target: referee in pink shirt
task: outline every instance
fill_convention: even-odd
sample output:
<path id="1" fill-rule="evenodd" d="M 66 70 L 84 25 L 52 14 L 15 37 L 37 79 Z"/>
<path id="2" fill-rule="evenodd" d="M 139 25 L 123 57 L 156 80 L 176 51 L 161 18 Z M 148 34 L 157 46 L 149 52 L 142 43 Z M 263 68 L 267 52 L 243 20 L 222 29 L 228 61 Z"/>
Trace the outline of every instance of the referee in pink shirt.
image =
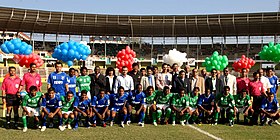
<path id="1" fill-rule="evenodd" d="M 24 74 L 20 87 L 18 91 L 20 92 L 23 88 L 25 86 L 26 93 L 27 91 L 29 94 L 29 88 L 32 86 L 36 86 L 39 91 L 41 91 L 42 81 L 41 83 L 41 78 L 40 74 L 37 73 L 36 70 L 37 67 L 35 63 L 31 63 L 30 66 L 30 71 Z"/>
<path id="2" fill-rule="evenodd" d="M 20 103 L 20 95 L 18 91 L 18 90 L 20 86 L 21 80 L 20 78 L 16 76 L 16 68 L 14 67 L 9 67 L 9 76 L 5 78 L 2 84 L 2 98 L 3 106 L 5 103 L 7 107 L 6 120 L 6 127 L 8 130 L 11 126 L 11 122 L 10 124 L 11 118 L 12 107 L 13 107 L 14 113 L 14 122 L 15 120 L 14 127 L 17 128 L 18 128 L 18 122 L 19 118 L 18 111 Z"/>

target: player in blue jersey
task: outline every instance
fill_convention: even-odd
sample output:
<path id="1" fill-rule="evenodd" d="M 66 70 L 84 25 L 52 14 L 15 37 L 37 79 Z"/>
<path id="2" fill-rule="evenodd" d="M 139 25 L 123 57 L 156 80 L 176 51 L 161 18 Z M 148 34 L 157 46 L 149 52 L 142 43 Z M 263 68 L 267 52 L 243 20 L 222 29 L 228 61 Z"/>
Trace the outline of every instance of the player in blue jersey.
<path id="1" fill-rule="evenodd" d="M 119 88 L 118 86 L 118 93 L 116 94 L 110 94 L 110 101 L 112 104 L 113 105 L 111 109 L 110 108 L 111 112 L 111 119 L 110 126 L 113 126 L 117 111 L 122 117 L 122 118 L 120 126 L 123 127 L 124 127 L 124 121 L 126 120 L 127 116 L 127 110 L 126 105 L 128 98 L 128 94 L 125 94 L 124 91 L 124 87 L 120 86 Z"/>
<path id="2" fill-rule="evenodd" d="M 77 95 L 76 94 L 76 82 L 75 69 L 74 68 L 70 68 L 69 71 L 68 82 L 68 86 L 69 90 L 73 92 L 74 93 L 74 97 L 79 96 Z"/>
<path id="3" fill-rule="evenodd" d="M 93 124 L 94 128 L 96 125 L 96 120 L 100 120 L 101 123 L 103 127 L 106 127 L 106 121 L 107 121 L 109 116 L 106 116 L 106 114 L 108 110 L 109 105 L 110 103 L 109 96 L 105 94 L 105 90 L 101 89 L 100 91 L 99 89 L 99 94 L 93 97 L 92 104 L 93 118 L 92 116 Z"/>
<path id="4" fill-rule="evenodd" d="M 274 69 L 270 68 L 268 69 L 267 70 L 267 78 L 268 78 L 271 85 L 270 90 L 271 93 L 275 93 L 274 94 L 275 99 L 277 97 L 278 85 L 278 77 L 275 75 L 273 75 L 273 70 Z"/>
<path id="5" fill-rule="evenodd" d="M 62 122 L 62 115 L 60 111 L 61 105 L 61 101 L 59 97 L 55 95 L 55 91 L 54 88 L 49 88 L 47 94 L 43 96 L 42 105 L 41 103 L 42 110 L 42 114 L 41 112 L 42 118 L 42 126 L 41 130 L 42 132 L 46 130 L 46 118 L 48 117 L 50 121 L 49 127 L 52 128 L 53 126 L 53 119 L 55 115 L 58 115 L 60 119 L 60 126 Z"/>
<path id="6" fill-rule="evenodd" d="M 75 124 L 74 129 L 75 131 L 78 127 L 79 122 L 81 119 L 81 117 L 85 117 L 86 118 L 85 121 L 85 125 L 88 129 L 89 127 L 89 118 L 90 120 L 92 110 L 90 106 L 91 106 L 91 101 L 92 100 L 88 99 L 87 92 L 86 90 L 82 90 L 81 93 L 81 97 L 76 97 L 76 99 L 74 103 L 74 108 L 75 120 Z"/>
<path id="7" fill-rule="evenodd" d="M 63 66 L 61 62 L 57 62 L 55 65 L 55 67 L 56 71 L 51 73 L 50 75 L 49 73 L 47 84 L 48 82 L 48 90 L 51 86 L 52 87 L 55 89 L 56 94 L 58 94 L 60 96 L 65 96 L 65 94 L 68 90 L 69 91 L 68 85 L 67 74 L 63 72 L 62 73 L 62 68 Z"/>
<path id="8" fill-rule="evenodd" d="M 279 119 L 280 115 L 279 110 L 278 112 L 279 106 L 279 104 L 276 98 L 274 98 L 274 93 L 270 93 L 272 92 L 268 93 L 268 97 L 264 99 L 263 100 L 260 108 L 261 112 L 261 126 L 262 124 L 263 126 L 266 121 L 268 117 L 270 120 L 268 122 L 269 125 L 272 125 L 272 122 Z"/>
<path id="9" fill-rule="evenodd" d="M 209 88 L 208 87 L 205 91 L 205 93 L 199 96 L 197 104 L 198 105 L 199 113 L 200 113 L 199 116 L 199 122 L 208 123 L 212 123 L 214 107 L 214 104 L 215 98 L 213 94 L 211 94 L 211 92 Z"/>
<path id="10" fill-rule="evenodd" d="M 131 91 L 128 96 L 128 105 L 129 103 L 128 112 L 128 125 L 131 121 L 131 119 L 130 117 L 132 113 L 133 108 L 134 108 L 136 112 L 135 115 L 139 117 L 139 119 L 138 124 L 143 127 L 144 127 L 144 119 L 146 110 L 144 106 L 146 101 L 146 96 L 144 92 L 142 92 L 142 86 L 141 84 L 137 84 L 136 86 L 136 90 Z"/>

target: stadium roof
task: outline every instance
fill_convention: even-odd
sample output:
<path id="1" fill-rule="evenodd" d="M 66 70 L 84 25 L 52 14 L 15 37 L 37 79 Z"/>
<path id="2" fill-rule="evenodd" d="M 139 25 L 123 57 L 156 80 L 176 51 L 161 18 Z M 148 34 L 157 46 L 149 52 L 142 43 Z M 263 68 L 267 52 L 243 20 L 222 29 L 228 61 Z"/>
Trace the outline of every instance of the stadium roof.
<path id="1" fill-rule="evenodd" d="M 247 36 L 277 35 L 280 33 L 279 12 L 259 13 L 229 14 L 197 15 L 185 15 L 187 16 L 179 15 L 153 15 L 147 16 L 135 15 L 131 16 L 121 15 L 107 15 L 95 14 L 75 13 L 59 12 L 36 10 L 0 7 L 0 30 L 5 31 L 30 32 L 39 33 L 62 34 L 88 35 L 113 36 L 147 37 L 155 36 L 154 37 L 184 37 L 215 36 Z"/>

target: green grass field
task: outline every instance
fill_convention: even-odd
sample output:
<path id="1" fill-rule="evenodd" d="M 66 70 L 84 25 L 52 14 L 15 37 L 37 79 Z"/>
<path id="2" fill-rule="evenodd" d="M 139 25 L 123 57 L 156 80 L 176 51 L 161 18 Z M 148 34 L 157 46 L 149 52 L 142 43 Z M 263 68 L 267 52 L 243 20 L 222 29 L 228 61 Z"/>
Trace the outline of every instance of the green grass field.
<path id="1" fill-rule="evenodd" d="M 104 128 L 100 127 L 92 128 L 89 129 L 81 127 L 76 131 L 70 130 L 66 130 L 62 132 L 55 128 L 48 129 L 44 132 L 40 132 L 40 130 L 29 129 L 26 133 L 23 133 L 22 130 L 7 130 L 3 127 L 5 120 L 1 115 L 0 122 L 0 139 L 49 139 L 47 140 L 54 139 L 58 140 L 61 139 L 100 139 L 158 139 L 162 140 L 177 139 L 214 139 L 188 126 L 180 126 L 179 124 L 175 126 L 169 125 L 160 125 L 156 127 L 150 124 L 145 124 L 144 128 L 136 125 L 138 124 L 133 124 L 124 128 L 119 127 L 117 124 L 112 127 L 108 127 Z M 207 124 L 201 125 L 192 125 L 211 134 L 219 138 L 224 139 L 277 139 L 280 135 L 279 131 L 280 127 L 275 124 L 272 126 L 247 126 L 239 125 L 235 124 L 233 128 L 226 125 L 221 124 L 216 126 L 212 126 Z M 46 90 L 46 84 L 43 85 L 43 90 Z M 2 108 L 1 106 L 0 114 L 2 114 Z"/>

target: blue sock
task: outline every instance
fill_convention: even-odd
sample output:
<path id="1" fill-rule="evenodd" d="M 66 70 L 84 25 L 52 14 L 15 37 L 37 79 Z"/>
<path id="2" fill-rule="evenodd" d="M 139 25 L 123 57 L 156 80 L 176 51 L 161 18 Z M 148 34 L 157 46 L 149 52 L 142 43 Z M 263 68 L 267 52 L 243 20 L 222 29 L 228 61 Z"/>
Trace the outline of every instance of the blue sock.
<path id="1" fill-rule="evenodd" d="M 79 120 L 78 118 L 75 118 L 75 128 L 78 128 L 78 124 Z"/>
<path id="2" fill-rule="evenodd" d="M 123 114 L 123 121 L 126 121 L 127 117 L 127 114 Z"/>
<path id="3" fill-rule="evenodd" d="M 85 120 L 85 126 L 88 127 L 89 127 L 89 119 L 91 119 L 87 116 Z"/>
<path id="4" fill-rule="evenodd" d="M 95 114 L 92 118 L 92 122 L 96 124 L 96 116 Z"/>
<path id="5" fill-rule="evenodd" d="M 105 122 L 107 122 L 109 120 L 109 116 L 105 118 L 104 121 Z"/>
<path id="6" fill-rule="evenodd" d="M 131 113 L 128 113 L 127 116 L 129 122 L 131 119 Z"/>
<path id="7" fill-rule="evenodd" d="M 63 119 L 61 118 L 59 118 L 59 125 L 61 126 L 63 123 Z"/>
<path id="8" fill-rule="evenodd" d="M 115 121 L 115 117 L 111 117 L 111 121 L 115 122 L 113 121 Z"/>
<path id="9" fill-rule="evenodd" d="M 42 126 L 46 126 L 46 115 L 43 119 L 42 117 Z"/>
<path id="10" fill-rule="evenodd" d="M 142 123 L 144 116 L 145 115 L 143 111 L 141 111 L 139 115 L 139 122 L 141 122 Z"/>

